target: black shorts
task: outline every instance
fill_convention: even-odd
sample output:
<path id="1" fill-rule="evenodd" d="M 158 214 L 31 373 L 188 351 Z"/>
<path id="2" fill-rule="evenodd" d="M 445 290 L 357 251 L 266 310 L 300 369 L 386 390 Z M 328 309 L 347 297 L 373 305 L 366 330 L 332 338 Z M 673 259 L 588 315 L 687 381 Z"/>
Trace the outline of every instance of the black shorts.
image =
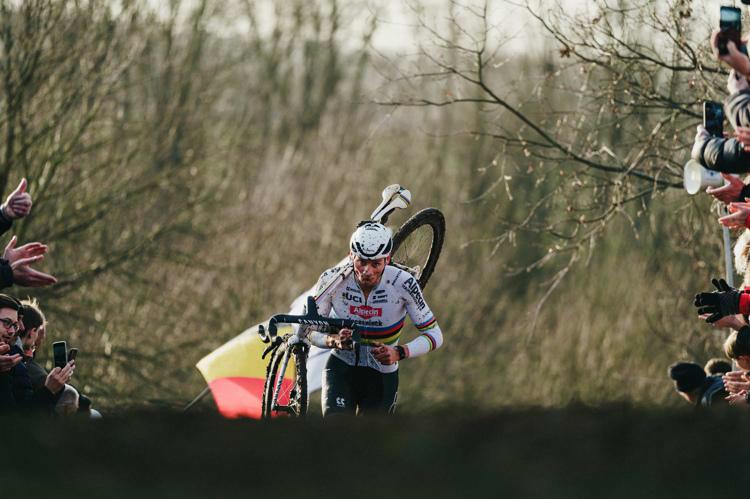
<path id="1" fill-rule="evenodd" d="M 335 414 L 354 414 L 393 413 L 396 405 L 398 385 L 398 371 L 391 373 L 382 373 L 369 367 L 361 366 L 351 366 L 333 355 L 330 355 L 323 372 L 322 401 L 323 416 Z"/>

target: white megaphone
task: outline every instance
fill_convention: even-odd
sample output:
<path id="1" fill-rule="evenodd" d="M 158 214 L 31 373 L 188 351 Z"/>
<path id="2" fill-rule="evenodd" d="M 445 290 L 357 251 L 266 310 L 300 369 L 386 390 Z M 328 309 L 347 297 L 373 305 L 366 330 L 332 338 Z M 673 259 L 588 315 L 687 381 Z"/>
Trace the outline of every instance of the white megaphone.
<path id="1" fill-rule="evenodd" d="M 698 193 L 702 189 L 709 186 L 716 187 L 720 187 L 726 183 L 720 172 L 704 168 L 701 164 L 692 159 L 685 164 L 684 168 L 683 181 L 685 190 L 691 195 Z"/>

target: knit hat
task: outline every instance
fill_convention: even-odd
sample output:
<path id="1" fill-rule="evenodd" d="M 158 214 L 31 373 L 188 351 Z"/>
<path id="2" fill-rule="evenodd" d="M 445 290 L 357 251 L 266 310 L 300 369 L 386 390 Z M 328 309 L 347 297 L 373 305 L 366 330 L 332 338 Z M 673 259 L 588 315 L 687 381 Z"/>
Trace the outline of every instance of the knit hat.
<path id="1" fill-rule="evenodd" d="M 690 392 L 701 386 L 706 377 L 704 370 L 700 365 L 690 362 L 678 362 L 669 367 L 669 376 L 675 383 L 677 390 L 684 393 Z"/>

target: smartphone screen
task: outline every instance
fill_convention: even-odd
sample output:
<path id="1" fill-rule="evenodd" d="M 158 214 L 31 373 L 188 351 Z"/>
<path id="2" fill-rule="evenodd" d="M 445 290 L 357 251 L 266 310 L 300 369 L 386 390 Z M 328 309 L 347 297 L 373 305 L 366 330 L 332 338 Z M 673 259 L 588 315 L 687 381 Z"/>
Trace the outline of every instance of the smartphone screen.
<path id="1" fill-rule="evenodd" d="M 719 23 L 720 31 L 718 39 L 718 47 L 720 55 L 728 55 L 727 42 L 731 40 L 735 43 L 739 50 L 747 55 L 747 49 L 741 42 L 741 11 L 739 8 L 724 6 L 720 6 L 720 21 Z"/>
<path id="2" fill-rule="evenodd" d="M 67 356 L 68 362 L 75 360 L 78 353 L 78 349 L 76 348 L 72 348 L 68 350 L 68 354 Z"/>
<path id="3" fill-rule="evenodd" d="M 55 367 L 63 367 L 68 363 L 67 354 L 67 347 L 65 341 L 59 341 L 52 344 L 53 350 L 54 363 Z"/>
<path id="4" fill-rule="evenodd" d="M 723 136 L 723 129 L 724 113 L 722 104 L 714 101 L 706 101 L 703 105 L 703 124 L 706 129 L 712 136 L 721 137 Z"/>
<path id="5" fill-rule="evenodd" d="M 741 11 L 739 8 L 724 6 L 720 7 L 720 29 L 734 29 L 741 32 Z"/>

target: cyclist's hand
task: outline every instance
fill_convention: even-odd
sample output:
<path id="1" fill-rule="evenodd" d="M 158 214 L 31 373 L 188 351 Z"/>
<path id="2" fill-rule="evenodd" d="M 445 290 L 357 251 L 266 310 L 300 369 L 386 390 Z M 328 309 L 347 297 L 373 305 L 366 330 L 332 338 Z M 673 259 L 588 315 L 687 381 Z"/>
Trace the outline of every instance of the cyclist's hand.
<path id="1" fill-rule="evenodd" d="M 372 353 L 376 360 L 380 363 L 384 365 L 389 365 L 394 364 L 399 361 L 399 356 L 397 350 L 393 347 L 383 344 L 379 342 L 375 342 L 371 345 L 373 346 Z"/>
<path id="2" fill-rule="evenodd" d="M 329 335 L 327 343 L 330 348 L 334 348 L 344 350 L 352 350 L 352 329 L 342 328 L 338 334 Z"/>

